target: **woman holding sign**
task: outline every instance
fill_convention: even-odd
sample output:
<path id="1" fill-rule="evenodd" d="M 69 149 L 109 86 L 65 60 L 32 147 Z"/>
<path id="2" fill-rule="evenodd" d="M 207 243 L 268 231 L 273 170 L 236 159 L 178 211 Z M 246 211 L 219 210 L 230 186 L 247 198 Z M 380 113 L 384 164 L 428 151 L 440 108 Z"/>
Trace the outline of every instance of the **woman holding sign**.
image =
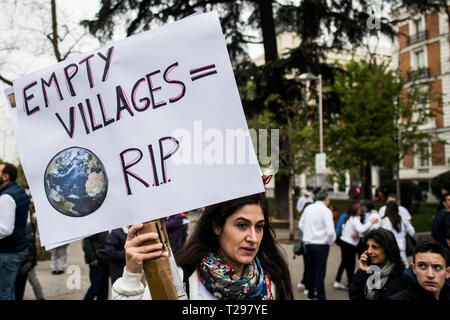
<path id="1" fill-rule="evenodd" d="M 212 205 L 206 208 L 199 219 L 193 233 L 185 245 L 175 256 L 181 276 L 185 280 L 187 294 L 192 300 L 241 299 L 268 300 L 273 299 L 293 299 L 288 266 L 280 252 L 269 224 L 268 206 L 265 199 L 264 194 L 257 194 Z M 126 255 L 126 266 L 122 277 L 115 282 L 112 291 L 112 299 L 150 299 L 149 292 L 143 281 L 143 260 L 155 258 L 161 255 L 162 244 L 139 246 L 145 241 L 157 239 L 158 235 L 154 233 L 148 233 L 137 236 L 136 232 L 143 228 L 142 223 L 130 227 L 125 247 Z"/>

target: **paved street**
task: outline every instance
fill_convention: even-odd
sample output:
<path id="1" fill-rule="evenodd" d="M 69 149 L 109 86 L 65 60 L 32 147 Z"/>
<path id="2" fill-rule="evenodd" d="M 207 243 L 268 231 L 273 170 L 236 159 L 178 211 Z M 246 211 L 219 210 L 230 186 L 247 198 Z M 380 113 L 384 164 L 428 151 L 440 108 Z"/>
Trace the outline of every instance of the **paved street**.
<path id="1" fill-rule="evenodd" d="M 303 294 L 303 290 L 297 289 L 297 283 L 302 280 L 304 267 L 302 255 L 293 260 L 293 244 L 286 244 L 287 241 L 282 239 L 289 239 L 289 233 L 287 229 L 277 229 L 276 232 L 277 238 L 280 242 L 287 255 L 292 282 L 294 297 L 297 300 L 306 300 L 307 297 Z M 330 252 L 327 263 L 327 267 L 325 283 L 327 299 L 332 300 L 348 300 L 348 296 L 347 291 L 333 289 L 333 285 L 337 270 L 340 263 L 340 248 L 334 244 L 330 247 Z M 341 280 L 345 281 L 345 274 Z"/>

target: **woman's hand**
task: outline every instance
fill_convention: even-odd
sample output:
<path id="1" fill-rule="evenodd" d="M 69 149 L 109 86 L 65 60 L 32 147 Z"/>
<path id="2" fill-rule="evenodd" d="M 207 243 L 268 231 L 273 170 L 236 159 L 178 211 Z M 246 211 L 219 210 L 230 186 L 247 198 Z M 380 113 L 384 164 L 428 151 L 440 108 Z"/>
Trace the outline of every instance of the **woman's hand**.
<path id="1" fill-rule="evenodd" d="M 124 247 L 126 260 L 126 270 L 131 273 L 141 273 L 143 268 L 143 262 L 146 260 L 155 258 L 159 257 L 162 253 L 162 244 L 160 243 L 146 245 L 142 245 L 144 242 L 158 239 L 158 234 L 152 232 L 139 235 L 135 233 L 143 228 L 143 223 L 137 224 L 130 227 Z"/>
<path id="2" fill-rule="evenodd" d="M 369 257 L 368 252 L 366 249 L 361 255 L 359 261 L 359 268 L 364 271 L 367 272 L 369 266 L 368 263 Z"/>
<path id="3" fill-rule="evenodd" d="M 378 222 L 378 218 L 376 217 L 373 218 L 369 221 L 373 224 L 377 223 Z"/>

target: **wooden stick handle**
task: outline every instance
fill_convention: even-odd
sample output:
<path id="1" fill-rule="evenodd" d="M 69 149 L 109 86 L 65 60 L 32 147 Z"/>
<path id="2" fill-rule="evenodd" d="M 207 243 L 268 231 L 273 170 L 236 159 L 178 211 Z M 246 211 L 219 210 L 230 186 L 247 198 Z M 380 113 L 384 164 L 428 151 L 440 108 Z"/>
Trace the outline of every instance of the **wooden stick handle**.
<path id="1" fill-rule="evenodd" d="M 15 98 L 14 93 L 9 94 L 8 96 L 10 103 L 11 107 L 14 108 L 16 107 Z"/>
<path id="2" fill-rule="evenodd" d="M 163 253 L 160 257 L 144 261 L 143 268 L 150 291 L 153 300 L 177 300 L 178 296 L 174 284 L 172 272 L 170 266 L 169 256 L 171 253 L 170 244 L 165 225 L 164 219 L 160 219 L 144 223 L 144 228 L 137 233 L 139 234 L 153 232 L 157 233 L 159 235 L 159 239 L 146 242 L 141 245 L 144 245 L 162 243 L 163 247 L 162 249 Z"/>

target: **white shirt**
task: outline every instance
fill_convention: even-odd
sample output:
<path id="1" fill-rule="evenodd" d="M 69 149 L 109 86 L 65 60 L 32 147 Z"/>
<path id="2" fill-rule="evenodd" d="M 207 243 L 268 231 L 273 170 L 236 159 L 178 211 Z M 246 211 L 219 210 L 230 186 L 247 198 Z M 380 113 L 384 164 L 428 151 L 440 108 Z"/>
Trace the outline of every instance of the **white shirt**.
<path id="1" fill-rule="evenodd" d="M 298 199 L 297 206 L 297 210 L 300 214 L 301 213 L 304 207 L 307 203 L 312 203 L 313 201 L 314 200 L 310 197 L 308 197 L 303 195 Z"/>
<path id="2" fill-rule="evenodd" d="M 327 244 L 329 245 L 335 241 L 336 237 L 332 213 L 330 209 L 321 201 L 316 201 L 316 202 L 306 207 L 300 219 L 298 227 L 302 230 L 303 234 L 302 240 L 307 244 Z"/>
<path id="3" fill-rule="evenodd" d="M 0 196 L 0 239 L 6 238 L 12 234 L 14 230 L 15 218 L 16 204 L 13 198 L 9 194 L 5 194 Z"/>
<path id="4" fill-rule="evenodd" d="M 411 221 L 411 216 L 409 212 L 405 207 L 401 206 L 399 206 L 399 214 L 405 222 L 407 222 Z M 384 218 L 385 214 L 386 206 L 384 206 L 379 209 L 379 212 L 378 212 L 381 218 Z"/>
<path id="5" fill-rule="evenodd" d="M 360 237 L 352 238 L 352 235 L 356 232 L 360 233 L 361 234 L 367 231 L 372 225 L 372 224 L 369 219 L 365 224 L 361 223 L 360 218 L 359 216 L 351 216 L 345 223 L 342 228 L 341 236 L 341 240 L 356 247 L 358 244 Z"/>
<path id="6" fill-rule="evenodd" d="M 382 223 L 381 222 L 382 218 L 376 210 L 372 210 L 372 211 L 366 213 L 365 224 L 369 223 L 370 225 L 370 226 L 366 232 L 363 232 L 363 234 L 365 234 L 369 231 L 371 230 L 380 228 Z M 376 217 L 378 220 L 377 222 L 373 224 L 369 222 Z"/>
<path id="7" fill-rule="evenodd" d="M 407 232 L 410 236 L 414 236 L 415 231 L 414 227 L 411 224 L 407 222 L 402 219 L 401 228 L 402 229 L 398 232 L 394 229 L 391 222 L 388 217 L 386 217 L 382 219 L 382 228 L 386 229 L 392 232 L 394 235 L 397 241 L 400 251 L 405 251 L 406 247 L 406 234 Z"/>
<path id="8" fill-rule="evenodd" d="M 204 285 L 200 279 L 198 279 L 198 295 L 196 298 L 196 300 L 218 300 L 218 298 L 210 293 L 206 287 Z"/>

